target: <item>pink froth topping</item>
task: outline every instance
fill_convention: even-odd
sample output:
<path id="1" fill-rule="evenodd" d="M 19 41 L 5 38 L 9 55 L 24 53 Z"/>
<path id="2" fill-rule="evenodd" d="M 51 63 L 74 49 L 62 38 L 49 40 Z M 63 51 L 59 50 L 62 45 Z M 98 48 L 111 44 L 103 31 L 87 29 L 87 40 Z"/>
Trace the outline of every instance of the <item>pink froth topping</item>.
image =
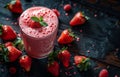
<path id="1" fill-rule="evenodd" d="M 30 8 L 23 12 L 23 13 L 20 17 L 19 23 L 22 31 L 26 34 L 32 37 L 39 38 L 47 36 L 52 33 L 57 29 L 58 23 L 58 19 L 55 13 L 51 10 L 45 7 L 34 7 Z M 44 20 L 48 25 L 49 26 L 37 28 L 32 28 L 27 25 L 30 25 L 33 20 L 31 20 L 31 16 L 32 18 L 34 16 L 38 17 L 38 18 L 42 16 Z"/>

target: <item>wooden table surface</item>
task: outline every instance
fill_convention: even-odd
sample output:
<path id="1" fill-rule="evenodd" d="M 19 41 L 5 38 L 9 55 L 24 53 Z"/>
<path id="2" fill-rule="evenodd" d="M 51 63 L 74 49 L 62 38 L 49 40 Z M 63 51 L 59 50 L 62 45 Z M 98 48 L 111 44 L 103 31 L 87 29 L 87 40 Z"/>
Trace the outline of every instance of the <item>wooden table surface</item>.
<path id="1" fill-rule="evenodd" d="M 58 38 L 60 34 L 64 29 L 71 28 L 74 33 L 80 38 L 80 41 L 76 41 L 76 39 L 72 44 L 66 45 L 68 46 L 68 50 L 70 51 L 72 55 L 70 63 L 70 67 L 66 68 L 64 68 L 60 63 L 60 76 L 58 77 L 98 77 L 98 75 L 101 69 L 105 68 L 108 69 L 109 73 L 109 77 L 120 77 L 120 49 L 119 51 L 120 45 L 120 41 L 119 43 L 120 37 L 120 23 L 119 21 L 120 17 L 119 13 L 120 14 L 119 6 L 120 2 L 116 0 L 106 0 L 106 2 L 103 1 L 103 0 L 96 2 L 95 3 L 96 0 L 88 0 L 88 2 L 87 2 L 84 0 L 37 0 L 21 0 L 23 9 L 25 10 L 30 7 L 35 6 L 43 6 L 53 9 L 55 8 L 59 10 L 60 14 L 59 21 L 59 25 L 58 36 L 57 34 Z M 37 59 L 33 59 L 32 62 L 32 66 L 31 71 L 27 73 L 22 70 L 17 62 L 11 63 L 6 63 L 0 64 L 0 77 L 51 77 L 51 75 L 47 72 L 46 68 L 47 64 L 47 58 L 39 60 Z M 5 24 L 11 25 L 16 31 L 17 33 L 21 33 L 20 32 L 17 20 L 18 20 L 19 15 L 12 14 L 10 11 L 2 7 L 6 4 L 11 0 L 0 0 L 0 23 Z M 75 54 L 82 55 L 89 57 L 91 60 L 91 69 L 85 72 L 80 72 L 73 63 L 73 58 Z M 83 25 L 82 26 L 70 27 L 69 22 L 76 12 L 78 12 L 79 11 L 84 11 L 85 15 L 89 17 L 90 19 Z M 63 6 L 68 3 L 72 5 L 72 10 L 68 12 L 66 12 L 63 10 Z M 17 69 L 17 73 L 13 75 L 10 74 L 9 70 L 8 70 L 10 66 L 15 66 Z M 54 50 L 60 49 L 64 45 L 60 45 L 56 42 Z M 68 16 L 66 16 L 66 13 L 68 13 Z M 107 4 L 109 5 L 104 5 Z M 2 44 L 2 39 L 1 42 Z"/>

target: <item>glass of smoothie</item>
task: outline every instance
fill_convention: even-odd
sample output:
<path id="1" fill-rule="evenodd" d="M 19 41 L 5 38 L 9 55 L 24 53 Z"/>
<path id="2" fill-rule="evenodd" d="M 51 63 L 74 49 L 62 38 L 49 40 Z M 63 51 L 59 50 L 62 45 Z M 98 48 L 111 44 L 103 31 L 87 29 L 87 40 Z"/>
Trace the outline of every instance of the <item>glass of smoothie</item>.
<path id="1" fill-rule="evenodd" d="M 37 7 L 33 7 L 29 8 L 21 14 L 19 21 L 20 31 L 21 29 L 21 35 L 24 43 L 25 49 L 25 50 L 29 56 L 33 57 L 34 58 L 40 59 L 48 56 L 51 51 L 52 53 L 52 49 L 53 50 L 56 37 L 58 28 L 58 19 L 56 15 L 51 9 L 45 7 L 39 6 L 35 6 Z M 46 26 L 41 26 L 41 25 L 40 23 L 40 27 L 32 27 L 35 26 L 38 24 L 36 21 L 32 20 L 32 17 L 36 17 L 38 18 L 42 17 L 42 21 L 43 21 L 48 25 Z"/>

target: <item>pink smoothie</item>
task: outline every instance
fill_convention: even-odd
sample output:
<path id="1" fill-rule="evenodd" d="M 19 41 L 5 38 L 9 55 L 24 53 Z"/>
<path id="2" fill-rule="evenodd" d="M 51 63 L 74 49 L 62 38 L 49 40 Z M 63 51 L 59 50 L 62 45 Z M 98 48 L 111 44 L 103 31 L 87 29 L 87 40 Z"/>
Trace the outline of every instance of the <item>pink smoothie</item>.
<path id="1" fill-rule="evenodd" d="M 52 51 L 54 47 L 54 43 L 56 38 L 58 27 L 58 19 L 55 13 L 51 10 L 45 7 L 32 7 L 28 9 L 22 13 L 19 20 L 19 24 L 21 29 L 21 35 L 24 43 L 25 49 L 28 55 L 29 55 L 34 58 L 41 58 L 45 57 Z M 33 20 L 31 20 L 32 15 L 33 16 L 40 17 L 42 16 L 44 21 L 49 25 L 45 27 L 36 28 L 32 28 L 28 26 Z"/>

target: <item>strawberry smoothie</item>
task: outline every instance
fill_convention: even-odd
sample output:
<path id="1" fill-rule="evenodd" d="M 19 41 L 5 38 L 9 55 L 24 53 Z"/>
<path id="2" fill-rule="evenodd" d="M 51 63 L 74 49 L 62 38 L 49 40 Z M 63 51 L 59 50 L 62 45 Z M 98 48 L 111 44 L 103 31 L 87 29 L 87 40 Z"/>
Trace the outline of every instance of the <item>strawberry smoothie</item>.
<path id="1" fill-rule="evenodd" d="M 27 53 L 29 55 L 34 58 L 38 58 L 38 59 L 42 58 L 47 57 L 49 53 L 53 50 L 54 46 L 54 43 L 56 38 L 58 27 L 58 19 L 55 13 L 51 10 L 45 7 L 32 7 L 28 9 L 21 14 L 19 21 L 19 23 L 21 31 L 21 35 L 24 43 L 25 49 L 25 50 Z M 32 21 L 31 17 L 33 16 L 40 17 L 42 16 L 44 21 L 49 25 L 45 27 L 44 26 L 37 28 L 32 28 L 27 25 L 30 25 Z"/>

